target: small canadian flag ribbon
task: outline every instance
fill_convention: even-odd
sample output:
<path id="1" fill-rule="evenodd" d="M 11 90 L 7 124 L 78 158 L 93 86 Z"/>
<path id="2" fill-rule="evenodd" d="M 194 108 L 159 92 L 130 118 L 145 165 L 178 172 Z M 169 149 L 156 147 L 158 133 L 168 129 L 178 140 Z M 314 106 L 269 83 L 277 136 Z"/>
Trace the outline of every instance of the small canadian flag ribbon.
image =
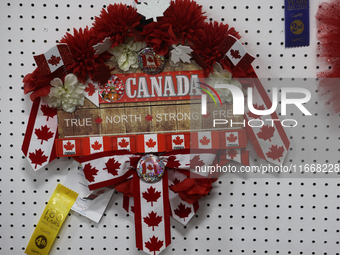
<path id="1" fill-rule="evenodd" d="M 220 164 L 223 165 L 230 161 L 231 160 L 240 163 L 244 165 L 249 166 L 249 151 L 244 149 L 229 149 L 221 151 L 220 156 Z"/>
<path id="2" fill-rule="evenodd" d="M 51 108 L 38 97 L 33 103 L 27 127 L 22 147 L 22 151 L 29 161 L 34 170 L 38 170 L 40 169 L 56 158 L 55 144 L 55 140 L 57 136 L 57 127 L 58 123 L 57 118 L 57 109 Z"/>
<path id="3" fill-rule="evenodd" d="M 239 40 L 235 37 L 231 35 L 228 35 L 225 39 L 220 46 L 220 50 L 224 53 L 233 64 L 233 65 L 238 67 L 244 70 L 248 69 L 248 68 L 255 59 L 255 58 L 246 51 Z"/>
<path id="4" fill-rule="evenodd" d="M 67 45 L 68 44 L 58 44 L 43 54 L 34 56 L 35 61 L 38 67 L 40 72 L 44 75 L 48 75 L 48 74 L 52 73 L 62 66 L 72 64 L 74 61 L 72 57 L 72 55 Z"/>
<path id="5" fill-rule="evenodd" d="M 57 139 L 56 142 L 56 153 L 57 157 L 74 156 L 82 156 L 83 154 L 82 138 L 73 138 L 71 139 Z"/>
<path id="6" fill-rule="evenodd" d="M 148 134 L 144 135 L 138 135 L 137 140 L 137 142 L 138 152 L 143 153 L 157 152 L 161 152 L 165 151 L 164 140 L 164 135 L 162 134 Z"/>

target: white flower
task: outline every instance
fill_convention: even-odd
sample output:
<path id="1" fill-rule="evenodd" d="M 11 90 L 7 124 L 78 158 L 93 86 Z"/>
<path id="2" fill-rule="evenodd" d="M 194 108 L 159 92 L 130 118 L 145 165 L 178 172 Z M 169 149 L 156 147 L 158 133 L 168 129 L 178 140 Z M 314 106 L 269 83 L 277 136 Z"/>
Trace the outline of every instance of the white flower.
<path id="1" fill-rule="evenodd" d="M 73 74 L 66 75 L 64 85 L 60 78 L 54 78 L 50 83 L 52 86 L 48 95 L 44 99 L 49 107 L 55 108 L 61 106 L 64 111 L 71 113 L 75 110 L 76 106 L 84 104 L 84 92 L 86 85 L 78 82 L 77 77 Z"/>
<path id="2" fill-rule="evenodd" d="M 135 42 L 133 37 L 131 37 L 126 39 L 126 43 L 124 43 L 120 44 L 120 45 L 108 50 L 111 54 L 113 54 L 114 58 L 117 62 L 120 69 L 124 71 L 129 71 L 130 67 L 134 68 L 138 68 L 137 57 L 140 50 L 146 47 L 146 43 L 144 42 Z"/>
<path id="3" fill-rule="evenodd" d="M 219 64 L 215 64 L 213 73 L 209 75 L 209 76 L 205 81 L 207 84 L 215 88 L 216 86 L 214 85 L 219 84 L 230 84 L 236 86 L 242 90 L 242 86 L 240 82 L 236 79 L 232 79 L 232 73 L 222 68 Z M 229 89 L 221 88 L 216 88 L 216 90 L 222 101 L 222 102 L 226 102 L 230 104 L 232 103 L 233 99 L 232 95 Z"/>

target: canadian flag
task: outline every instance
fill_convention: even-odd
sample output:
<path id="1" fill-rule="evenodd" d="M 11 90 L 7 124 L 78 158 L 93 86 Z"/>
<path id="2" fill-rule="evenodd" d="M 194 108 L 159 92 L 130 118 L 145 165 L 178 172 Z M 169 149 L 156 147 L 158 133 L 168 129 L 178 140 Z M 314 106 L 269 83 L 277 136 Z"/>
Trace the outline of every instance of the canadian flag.
<path id="1" fill-rule="evenodd" d="M 226 54 L 226 55 L 233 64 L 233 65 L 238 67 L 244 70 L 248 69 L 248 68 L 254 60 L 255 58 L 246 51 L 243 47 L 240 41 L 235 37 L 231 35 L 228 35 L 225 40 L 224 40 L 220 46 L 220 50 L 224 53 Z"/>
<path id="2" fill-rule="evenodd" d="M 248 150 L 237 148 L 239 149 L 228 149 L 221 153 L 220 156 L 220 165 L 224 165 L 225 164 L 231 160 L 248 166 L 249 164 L 249 152 Z"/>
<path id="3" fill-rule="evenodd" d="M 67 45 L 68 44 L 58 44 L 43 54 L 34 56 L 35 61 L 38 67 L 40 72 L 44 75 L 47 75 L 52 73 L 62 66 L 72 64 L 74 61 L 72 57 L 71 53 Z"/>
<path id="4" fill-rule="evenodd" d="M 220 134 L 221 148 L 225 149 L 238 148 L 245 148 L 247 144 L 247 138 L 246 133 L 244 129 L 238 129 L 240 130 L 235 130 L 221 131 Z"/>
<path id="5" fill-rule="evenodd" d="M 113 150 L 127 150 L 131 152 L 136 152 L 136 136 L 124 136 L 122 137 L 114 137 L 112 138 L 112 142 Z"/>
<path id="6" fill-rule="evenodd" d="M 137 140 L 138 152 L 142 153 L 157 152 L 161 152 L 165 151 L 164 139 L 164 135 L 162 134 L 147 134 L 145 135 L 138 135 Z"/>
<path id="7" fill-rule="evenodd" d="M 175 133 L 173 134 L 167 134 L 165 135 L 166 149 L 168 151 L 180 149 L 185 149 L 190 148 L 190 133 Z"/>
<path id="8" fill-rule="evenodd" d="M 57 129 L 58 123 L 57 116 L 57 111 L 55 108 L 51 108 L 38 97 L 33 103 L 27 127 L 22 147 L 22 151 L 29 161 L 35 171 L 40 169 L 56 158 L 55 143 L 55 139 L 57 136 Z"/>
<path id="9" fill-rule="evenodd" d="M 58 157 L 79 156 L 81 156 L 83 155 L 82 144 L 82 138 L 73 138 L 71 139 L 58 139 L 56 140 L 56 144 L 57 152 L 56 150 L 57 156 Z"/>
<path id="10" fill-rule="evenodd" d="M 112 150 L 111 145 L 111 141 L 110 137 L 85 137 L 83 139 L 84 155 L 89 155 L 95 153 Z"/>
<path id="11" fill-rule="evenodd" d="M 202 149 L 219 149 L 219 145 L 220 141 L 219 140 L 219 136 L 217 131 L 209 131 L 205 132 L 199 132 L 191 133 L 191 138 L 192 148 L 197 149 L 197 148 Z"/>

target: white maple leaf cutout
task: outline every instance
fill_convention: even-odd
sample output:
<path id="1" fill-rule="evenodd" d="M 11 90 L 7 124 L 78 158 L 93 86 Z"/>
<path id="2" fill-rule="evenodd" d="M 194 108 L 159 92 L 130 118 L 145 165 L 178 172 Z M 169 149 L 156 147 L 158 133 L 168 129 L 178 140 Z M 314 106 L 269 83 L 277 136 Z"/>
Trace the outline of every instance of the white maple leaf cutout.
<path id="1" fill-rule="evenodd" d="M 95 45 L 93 45 L 94 51 L 95 49 L 95 54 L 99 55 L 103 53 L 108 50 L 111 46 L 112 44 L 112 40 L 111 42 L 110 37 L 106 37 L 103 42 L 104 43 L 99 43 Z"/>
<path id="2" fill-rule="evenodd" d="M 193 50 L 188 46 L 184 46 L 180 44 L 178 46 L 174 45 L 171 46 L 174 48 L 170 53 L 171 61 L 175 63 L 175 64 L 181 61 L 180 60 L 185 63 L 185 62 L 190 63 L 191 56 L 189 55 Z"/>
<path id="3" fill-rule="evenodd" d="M 170 5 L 170 0 L 146 0 L 139 2 L 137 5 L 137 12 L 144 16 L 147 19 L 153 18 L 153 22 L 157 22 L 157 17 L 162 17 L 165 11 Z"/>

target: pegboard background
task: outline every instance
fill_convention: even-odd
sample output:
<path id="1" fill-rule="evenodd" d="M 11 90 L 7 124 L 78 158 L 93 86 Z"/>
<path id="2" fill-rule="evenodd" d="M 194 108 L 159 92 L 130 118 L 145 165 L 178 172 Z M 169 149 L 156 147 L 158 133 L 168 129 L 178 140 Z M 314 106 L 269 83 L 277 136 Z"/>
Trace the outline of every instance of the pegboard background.
<path id="1" fill-rule="evenodd" d="M 211 193 L 200 201 L 200 207 L 197 214 L 185 228 L 171 218 L 172 234 L 172 244 L 161 254 L 323 254 L 332 255 L 339 254 L 340 181 L 336 173 L 290 175 L 291 174 L 224 174 L 215 184 Z M 22 77 L 35 69 L 33 55 L 42 53 L 51 48 L 67 31 L 92 24 L 95 15 L 99 15 L 102 7 L 113 2 L 101 0 L 94 1 L 82 0 L 75 1 L 63 0 L 48 1 L 38 0 L 2 0 L 0 4 L 0 122 L 0 254 L 23 254 L 25 248 L 45 206 L 57 183 L 63 181 L 68 172 L 77 166 L 73 160 L 63 158 L 53 162 L 46 168 L 34 173 L 20 150 L 31 106 L 29 97 L 23 95 Z M 339 116 L 329 114 L 317 92 L 316 72 L 324 67 L 316 60 L 316 40 L 315 15 L 320 1 L 310 1 L 311 42 L 309 47 L 284 49 L 284 1 L 248 0 L 196 0 L 203 5 L 209 19 L 228 23 L 239 31 L 248 51 L 257 57 L 253 64 L 259 77 L 266 78 L 311 78 L 306 80 L 300 79 L 297 86 L 309 88 L 313 96 L 307 106 L 315 118 L 305 118 L 299 114 L 290 113 L 299 121 L 299 126 L 287 131 L 292 145 L 285 164 L 328 163 L 339 163 Z M 134 223 L 122 208 L 122 196 L 115 193 L 100 224 L 96 224 L 72 212 L 66 220 L 49 254 L 144 254 L 135 248 Z M 265 163 L 256 158 L 254 151 L 251 147 L 251 164 Z M 121 1 L 132 5 L 132 0 Z"/>

